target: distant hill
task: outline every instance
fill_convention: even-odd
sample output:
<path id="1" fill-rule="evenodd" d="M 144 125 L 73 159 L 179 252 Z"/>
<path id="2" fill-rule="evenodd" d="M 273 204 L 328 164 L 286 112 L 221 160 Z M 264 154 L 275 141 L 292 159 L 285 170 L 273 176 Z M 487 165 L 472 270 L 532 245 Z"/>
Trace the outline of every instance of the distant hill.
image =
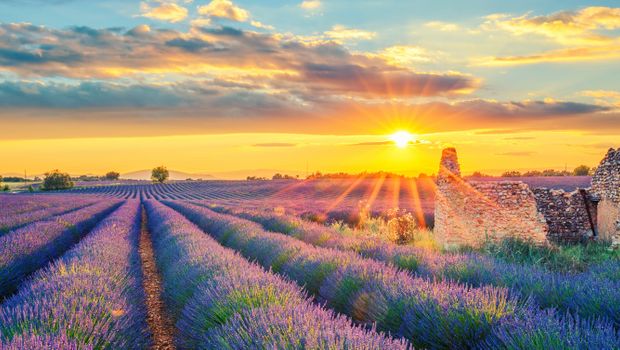
<path id="1" fill-rule="evenodd" d="M 218 179 L 230 179 L 245 180 L 249 176 L 261 177 L 265 177 L 270 179 L 275 173 L 285 174 L 293 176 L 299 175 L 301 179 L 305 177 L 305 172 L 297 171 L 292 171 L 273 169 L 247 169 L 243 170 L 238 170 L 219 172 L 212 172 L 213 176 Z"/>
<path id="2" fill-rule="evenodd" d="M 208 174 L 194 173 L 190 173 L 172 170 L 169 170 L 170 180 L 185 180 L 189 178 L 196 180 L 196 179 L 209 180 L 216 179 L 216 177 L 212 175 Z M 121 179 L 144 180 L 151 180 L 151 170 L 147 170 L 145 169 L 121 174 L 120 177 Z"/>

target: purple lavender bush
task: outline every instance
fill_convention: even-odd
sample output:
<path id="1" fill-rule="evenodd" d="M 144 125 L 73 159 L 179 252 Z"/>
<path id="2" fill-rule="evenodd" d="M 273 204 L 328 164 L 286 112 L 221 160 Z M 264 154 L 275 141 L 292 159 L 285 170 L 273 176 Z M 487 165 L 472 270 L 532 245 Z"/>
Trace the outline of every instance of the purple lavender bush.
<path id="1" fill-rule="evenodd" d="M 37 272 L 20 288 L 18 293 L 5 301 L 0 307 L 0 348 L 57 349 L 122 349 L 146 349 L 150 343 L 150 337 L 146 325 L 146 315 L 141 278 L 140 258 L 137 249 L 140 226 L 139 201 L 127 201 L 124 205 L 100 222 L 87 237 L 57 260 L 44 269 Z"/>
<path id="2" fill-rule="evenodd" d="M 317 246 L 333 248 L 344 251 L 354 251 L 365 257 L 387 262 L 425 277 L 458 282 L 474 286 L 492 285 L 510 288 L 514 293 L 524 298 L 530 297 L 542 308 L 555 308 L 573 313 L 581 317 L 606 317 L 620 327 L 620 278 L 620 261 L 611 261 L 592 267 L 589 271 L 577 274 L 571 274 L 547 271 L 541 267 L 508 263 L 475 253 L 449 253 L 443 254 L 410 246 L 400 246 L 393 243 L 370 238 L 342 236 L 330 228 L 289 215 L 279 215 L 262 211 L 238 210 L 216 207 L 216 211 L 229 213 L 258 223 L 268 230 L 285 234 Z"/>
<path id="3" fill-rule="evenodd" d="M 298 286 L 262 269 L 257 265 L 249 262 L 231 250 L 224 248 L 177 212 L 155 201 L 147 201 L 146 205 L 158 264 L 163 277 L 164 298 L 176 323 L 178 344 L 180 348 L 221 349 L 244 349 L 248 348 L 289 349 L 309 348 L 332 349 L 406 349 L 408 344 L 381 334 L 352 325 L 350 320 L 327 311 L 312 303 Z"/>
<path id="4" fill-rule="evenodd" d="M 347 314 L 360 323 L 376 323 L 379 329 L 394 332 L 410 340 L 414 345 L 425 348 L 470 348 L 480 346 L 508 320 L 515 320 L 514 327 L 525 326 L 529 323 L 536 325 L 531 319 L 557 318 L 556 314 L 529 311 L 538 307 L 518 299 L 505 288 L 489 287 L 473 288 L 446 281 L 433 281 L 413 276 L 406 272 L 371 259 L 364 259 L 355 253 L 315 247 L 288 236 L 266 232 L 258 224 L 232 216 L 216 213 L 206 208 L 187 203 L 165 201 L 166 204 L 178 210 L 225 245 L 233 248 L 264 266 L 272 268 L 304 285 L 314 278 L 318 291 L 317 298 L 335 310 Z M 310 269 L 325 265 L 322 276 L 311 275 Z M 611 335 L 607 340 L 613 344 L 620 344 L 616 333 Z M 544 322 L 539 322 L 541 326 L 534 326 L 536 332 L 545 333 Z M 607 330 L 611 326 L 601 321 L 597 326 Z M 582 332 L 581 335 L 587 343 L 590 333 Z M 571 344 L 566 339 L 565 346 Z M 317 290 L 308 289 L 311 293 Z"/>
<path id="5" fill-rule="evenodd" d="M 100 202 L 83 209 L 30 224 L 24 227 L 10 232 L 0 238 L 0 296 L 6 296 L 15 291 L 23 278 L 42 267 L 54 258 L 59 256 L 76 243 L 103 218 L 120 205 L 118 200 Z"/>
<path id="6" fill-rule="evenodd" d="M 17 196 L 17 201 L 12 197 L 8 197 L 9 203 L 3 203 L 0 207 L 0 236 L 12 230 L 30 223 L 74 210 L 83 208 L 96 202 L 92 197 L 82 197 L 63 195 L 49 195 L 43 196 Z M 24 205 L 18 205 L 20 201 L 24 202 Z"/>

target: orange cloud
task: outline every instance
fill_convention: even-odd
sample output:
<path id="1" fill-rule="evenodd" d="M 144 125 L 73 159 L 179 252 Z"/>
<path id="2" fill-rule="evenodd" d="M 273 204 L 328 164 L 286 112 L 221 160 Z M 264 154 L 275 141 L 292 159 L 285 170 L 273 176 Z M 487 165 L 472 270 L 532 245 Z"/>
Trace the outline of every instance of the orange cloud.
<path id="1" fill-rule="evenodd" d="M 14 44 L 8 47 L 0 46 L 0 69 L 25 77 L 46 77 L 61 76 L 75 79 L 112 78 L 120 77 L 172 75 L 190 78 L 200 74 L 202 79 L 222 80 L 236 86 L 245 85 L 265 91 L 293 91 L 317 98 L 323 96 L 349 98 L 353 97 L 374 98 L 449 95 L 471 91 L 479 86 L 479 80 L 469 76 L 455 73 L 427 73 L 393 65 L 382 57 L 350 52 L 347 48 L 335 42 L 305 43 L 294 37 L 286 37 L 276 34 L 265 34 L 225 27 L 206 27 L 193 28 L 187 33 L 168 30 L 155 30 L 149 27 L 140 26 L 126 32 L 79 27 L 61 30 L 23 24 L 19 25 L 0 25 L 0 39 Z"/>
<path id="2" fill-rule="evenodd" d="M 244 9 L 233 4 L 233 2 L 229 0 L 213 0 L 208 5 L 200 6 L 198 9 L 198 13 L 203 16 L 218 17 L 240 22 L 244 22 L 248 20 L 250 16 L 249 12 Z"/>
<path id="3" fill-rule="evenodd" d="M 620 58 L 620 46 L 614 45 L 610 46 L 584 47 L 555 50 L 529 55 L 508 56 L 500 57 L 489 57 L 477 58 L 472 61 L 474 65 L 487 66 L 503 66 L 540 63 L 555 62 L 574 62 L 600 60 L 611 60 Z"/>
<path id="4" fill-rule="evenodd" d="M 606 44 L 617 39 L 611 36 L 599 34 L 595 30 L 612 30 L 620 28 L 620 8 L 598 7 L 588 7 L 578 11 L 564 11 L 545 16 L 531 16 L 527 14 L 515 18 L 505 14 L 495 14 L 486 17 L 487 21 L 483 24 L 483 28 L 488 30 L 497 29 L 508 31 L 516 35 L 539 34 L 547 37 L 564 45 L 587 44 Z"/>
<path id="5" fill-rule="evenodd" d="M 551 50 L 537 53 L 499 57 L 489 57 L 477 58 L 473 60 L 474 65 L 498 66 L 528 64 L 551 62 L 569 62 L 617 59 L 620 55 L 620 39 L 612 31 L 620 28 L 620 8 L 600 7 L 588 7 L 577 11 L 563 11 L 545 16 L 532 16 L 528 14 L 516 17 L 505 14 L 495 14 L 487 16 L 482 28 L 488 31 L 493 30 L 501 30 L 509 32 L 517 36 L 522 36 L 534 34 L 543 36 L 555 43 L 563 46 L 564 48 Z"/>
<path id="6" fill-rule="evenodd" d="M 175 23 L 184 20 L 188 15 L 188 11 L 185 7 L 180 6 L 173 2 L 161 2 L 157 5 L 153 6 L 145 2 L 140 3 L 141 16 L 153 19 Z"/>

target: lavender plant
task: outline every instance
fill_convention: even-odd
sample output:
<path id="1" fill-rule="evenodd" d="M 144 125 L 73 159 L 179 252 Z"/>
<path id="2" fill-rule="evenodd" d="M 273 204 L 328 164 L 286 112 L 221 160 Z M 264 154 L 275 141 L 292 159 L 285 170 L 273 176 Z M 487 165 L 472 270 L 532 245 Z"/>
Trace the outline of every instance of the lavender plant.
<path id="1" fill-rule="evenodd" d="M 0 238 L 0 297 L 14 292 L 21 281 L 24 277 L 42 267 L 52 259 L 59 256 L 79 240 L 104 217 L 121 204 L 118 200 L 100 202 L 79 210 L 33 223 L 22 228 L 10 232 Z"/>
<path id="2" fill-rule="evenodd" d="M 139 201 L 129 201 L 99 223 L 86 238 L 56 261 L 33 275 L 20 289 L 18 293 L 4 302 L 0 309 L 0 349 L 118 349 L 122 348 L 145 349 L 150 343 L 150 336 L 147 330 L 141 280 L 140 260 L 137 250 L 139 230 Z"/>
<path id="3" fill-rule="evenodd" d="M 573 313 L 581 317 L 605 317 L 620 326 L 620 278 L 620 261 L 609 261 L 593 267 L 588 271 L 576 274 L 552 272 L 536 266 L 513 264 L 497 260 L 475 253 L 447 253 L 443 254 L 410 246 L 401 246 L 380 240 L 355 236 L 343 236 L 324 226 L 289 215 L 253 210 L 234 210 L 215 206 L 216 211 L 230 213 L 261 224 L 265 229 L 286 234 L 316 246 L 332 248 L 344 251 L 354 251 L 365 257 L 386 262 L 424 277 L 466 283 L 473 286 L 493 285 L 510 288 L 514 293 L 522 298 L 530 297 L 540 306 L 546 308 L 555 308 Z"/>
<path id="4" fill-rule="evenodd" d="M 384 335 L 352 325 L 350 320 L 327 311 L 312 303 L 298 286 L 264 270 L 256 264 L 251 263 L 232 251 L 223 247 L 178 213 L 155 201 L 147 201 L 146 205 L 158 263 L 163 276 L 164 298 L 171 311 L 176 324 L 178 344 L 181 348 L 218 349 L 262 348 L 295 349 L 305 348 L 328 349 L 407 349 L 407 342 L 394 340 Z"/>

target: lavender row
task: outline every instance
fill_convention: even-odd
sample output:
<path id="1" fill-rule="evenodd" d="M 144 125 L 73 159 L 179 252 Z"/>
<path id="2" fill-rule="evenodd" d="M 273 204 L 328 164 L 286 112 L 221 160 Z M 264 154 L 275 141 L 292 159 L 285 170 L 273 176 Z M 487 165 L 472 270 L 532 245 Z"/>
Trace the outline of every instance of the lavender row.
<path id="1" fill-rule="evenodd" d="M 574 344 L 587 348 L 606 348 L 607 344 L 620 345 L 620 337 L 610 323 L 599 322 L 591 326 L 579 324 L 578 335 L 569 337 L 568 330 L 574 328 L 572 320 L 560 317 L 551 311 L 540 312 L 536 305 L 519 301 L 510 295 L 506 289 L 493 287 L 472 288 L 446 281 L 436 282 L 417 277 L 375 260 L 365 259 L 354 253 L 315 247 L 284 235 L 266 232 L 255 223 L 235 217 L 214 212 L 206 208 L 187 203 L 166 201 L 165 203 L 180 211 L 202 228 L 213 235 L 223 244 L 239 251 L 244 255 L 298 282 L 335 310 L 349 315 L 359 322 L 368 323 L 376 322 L 379 329 L 394 332 L 410 340 L 414 345 L 426 348 L 463 348 L 482 347 L 495 348 L 508 347 L 513 336 L 517 336 L 532 347 L 542 341 L 544 345 L 556 342 L 569 348 Z"/>
<path id="2" fill-rule="evenodd" d="M 18 194 L 4 195 L 0 194 L 0 219 L 4 218 L 5 215 L 9 215 L 8 216 L 51 207 L 62 203 L 66 200 L 66 196 L 56 196 L 24 194 Z"/>
<path id="3" fill-rule="evenodd" d="M 83 208 L 95 202 L 92 198 L 82 198 L 75 196 L 55 196 L 54 200 L 48 202 L 44 201 L 52 196 L 37 196 L 36 202 L 42 201 L 45 205 L 32 205 L 32 211 L 23 207 L 19 209 L 13 208 L 2 208 L 0 216 L 0 235 L 4 234 L 18 227 L 40 220 L 48 218 L 54 215 L 62 214 L 72 210 Z M 27 203 L 32 203 L 21 196 L 19 197 Z"/>
<path id="4" fill-rule="evenodd" d="M 305 348 L 318 349 L 407 349 L 407 343 L 352 325 L 350 320 L 323 309 L 312 303 L 298 286 L 262 269 L 257 265 L 249 262 L 231 250 L 224 248 L 177 212 L 155 201 L 147 201 L 146 206 L 158 264 L 162 275 L 164 289 L 163 294 L 177 328 L 177 341 L 180 348 L 221 349 L 297 349 Z"/>
<path id="5" fill-rule="evenodd" d="M 586 272 L 578 274 L 565 274 L 549 271 L 535 266 L 512 264 L 500 261 L 476 253 L 460 254 L 443 254 L 410 246 L 402 246 L 372 238 L 344 236 L 327 227 L 292 216 L 258 211 L 228 210 L 221 208 L 213 208 L 219 211 L 230 211 L 236 215 L 259 223 L 267 230 L 283 233 L 317 246 L 332 248 L 345 251 L 354 251 L 365 257 L 387 262 L 422 276 L 465 283 L 475 286 L 490 285 L 508 287 L 524 297 L 531 296 L 536 303 L 544 308 L 552 307 L 584 317 L 606 317 L 620 327 L 620 263 L 616 261 L 604 263 Z"/>
<path id="6" fill-rule="evenodd" d="M 141 283 L 140 259 L 137 250 L 140 225 L 139 212 L 140 206 L 138 201 L 129 201 L 99 223 L 89 235 L 55 262 L 33 275 L 14 296 L 4 302 L 0 310 L 0 347 L 41 349 L 88 348 L 136 349 L 145 348 L 150 344 L 150 336 L 147 330 Z"/>
<path id="7" fill-rule="evenodd" d="M 104 217 L 119 205 L 120 201 L 103 201 L 82 209 L 41 221 L 36 222 L 8 233 L 0 238 L 0 297 L 13 293 L 22 279 L 31 273 L 42 267 L 52 259 L 58 257 L 83 237 L 85 233 L 93 227 Z"/>

